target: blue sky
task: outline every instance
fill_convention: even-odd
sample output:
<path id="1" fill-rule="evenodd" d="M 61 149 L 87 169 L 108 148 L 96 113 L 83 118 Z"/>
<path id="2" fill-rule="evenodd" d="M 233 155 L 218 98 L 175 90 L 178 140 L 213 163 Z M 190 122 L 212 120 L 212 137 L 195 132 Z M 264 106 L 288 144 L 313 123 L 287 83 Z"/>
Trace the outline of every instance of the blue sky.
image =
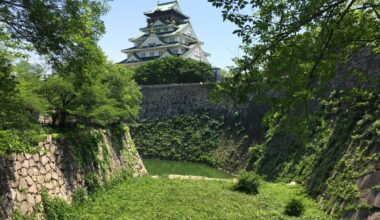
<path id="1" fill-rule="evenodd" d="M 201 41 L 205 43 L 203 47 L 205 51 L 212 53 L 208 60 L 215 66 L 224 68 L 233 64 L 232 58 L 242 55 L 239 49 L 241 41 L 237 36 L 232 34 L 235 29 L 234 24 L 227 22 L 223 22 L 222 15 L 219 9 L 215 8 L 206 0 L 179 0 L 181 8 L 185 14 L 191 17 L 191 21 L 194 29 Z M 140 33 L 138 29 L 146 26 L 146 18 L 142 12 L 153 10 L 157 4 L 157 0 L 114 0 L 110 3 L 111 11 L 103 18 L 106 26 L 106 33 L 100 42 L 100 45 L 110 59 L 115 62 L 125 59 L 126 55 L 120 52 L 121 50 L 132 46 L 128 39 L 136 36 Z M 166 2 L 171 0 L 162 0 L 159 2 Z"/>

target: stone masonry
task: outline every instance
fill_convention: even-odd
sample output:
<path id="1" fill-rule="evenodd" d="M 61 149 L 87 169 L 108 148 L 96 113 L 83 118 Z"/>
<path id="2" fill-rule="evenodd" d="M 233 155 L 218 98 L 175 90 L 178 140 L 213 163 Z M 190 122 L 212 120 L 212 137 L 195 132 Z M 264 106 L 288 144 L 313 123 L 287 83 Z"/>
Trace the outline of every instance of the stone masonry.
<path id="1" fill-rule="evenodd" d="M 95 166 L 81 167 L 76 163 L 73 155 L 70 151 L 70 147 L 66 144 L 54 140 L 49 135 L 46 141 L 40 144 L 41 151 L 36 154 L 23 154 L 13 155 L 8 158 L 0 158 L 0 219 L 8 219 L 14 209 L 18 209 L 24 214 L 29 214 L 36 211 L 36 205 L 41 203 L 41 191 L 45 188 L 50 196 L 57 196 L 69 202 L 73 192 L 79 187 L 84 187 L 86 174 L 92 172 L 98 173 L 100 177 L 109 177 L 115 172 L 124 168 L 132 171 L 134 176 L 148 174 L 136 150 L 132 140 L 128 133 L 124 138 L 123 142 L 124 147 L 120 150 L 112 144 L 110 138 L 105 131 L 102 131 L 106 147 L 109 153 L 109 158 L 101 158 L 101 160 L 108 160 L 109 168 L 105 171 Z M 99 146 L 99 154 L 101 154 L 101 147 Z"/>
<path id="2" fill-rule="evenodd" d="M 183 114 L 193 114 L 199 111 L 205 111 L 216 114 L 222 114 L 224 115 L 231 111 L 237 109 L 230 103 L 214 103 L 209 100 L 209 93 L 213 88 L 213 84 L 191 83 L 187 84 L 154 85 L 149 85 L 141 86 L 141 90 L 143 97 L 139 119 L 156 118 L 170 118 L 176 115 Z"/>

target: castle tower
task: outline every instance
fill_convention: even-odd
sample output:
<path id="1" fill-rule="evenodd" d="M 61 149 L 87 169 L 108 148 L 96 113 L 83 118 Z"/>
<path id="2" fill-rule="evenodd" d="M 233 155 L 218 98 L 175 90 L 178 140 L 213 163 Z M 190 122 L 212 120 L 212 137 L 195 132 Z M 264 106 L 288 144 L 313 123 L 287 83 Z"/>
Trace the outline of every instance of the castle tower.
<path id="1" fill-rule="evenodd" d="M 177 56 L 196 60 L 208 63 L 207 57 L 211 55 L 203 51 L 202 47 L 203 43 L 197 37 L 189 20 L 190 18 L 183 13 L 177 0 L 160 4 L 158 1 L 157 7 L 152 11 L 148 11 L 143 14 L 147 16 L 147 26 L 140 29 L 141 33 L 140 36 L 129 39 L 135 46 L 121 51 L 127 55 L 127 59 L 119 63 L 131 66 L 135 66 L 154 59 L 167 57 L 170 56 Z"/>

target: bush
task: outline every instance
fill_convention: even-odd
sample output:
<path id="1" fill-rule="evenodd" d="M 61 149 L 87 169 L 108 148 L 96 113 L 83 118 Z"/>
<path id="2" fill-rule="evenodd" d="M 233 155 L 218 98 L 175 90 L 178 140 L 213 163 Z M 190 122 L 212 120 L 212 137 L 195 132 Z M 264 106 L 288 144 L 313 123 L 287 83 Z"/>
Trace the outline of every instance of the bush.
<path id="1" fill-rule="evenodd" d="M 160 59 L 153 60 L 137 67 L 135 70 L 134 77 L 135 81 L 140 85 L 155 85 L 162 84 L 185 83 L 193 83 L 214 81 L 215 77 L 211 65 L 203 62 L 190 59 L 186 59 L 178 57 L 169 57 Z"/>
<path id="2" fill-rule="evenodd" d="M 42 198 L 44 215 L 46 220 L 63 220 L 68 219 L 67 213 L 68 213 L 70 207 L 69 206 L 65 201 L 57 197 L 51 198 L 48 195 L 46 191 L 45 190 L 42 194 Z"/>
<path id="3" fill-rule="evenodd" d="M 73 194 L 72 199 L 74 205 L 78 205 L 84 203 L 86 201 L 87 197 L 87 192 L 85 188 L 79 188 L 75 190 Z"/>
<path id="4" fill-rule="evenodd" d="M 238 181 L 234 188 L 237 191 L 243 192 L 249 194 L 255 195 L 258 194 L 258 188 L 260 184 L 260 177 L 256 174 L 252 172 L 243 171 L 239 173 Z"/>
<path id="5" fill-rule="evenodd" d="M 85 181 L 85 185 L 88 193 L 93 193 L 98 189 L 101 187 L 101 183 L 97 174 L 93 172 L 87 175 L 86 174 Z"/>
<path id="6" fill-rule="evenodd" d="M 289 201 L 285 208 L 284 214 L 290 216 L 298 217 L 304 214 L 305 208 L 302 202 L 301 201 L 296 199 L 293 199 Z"/>
<path id="7" fill-rule="evenodd" d="M 16 209 L 15 209 L 12 215 L 12 220 L 28 220 L 28 217 L 27 216 L 22 214 L 20 210 Z"/>

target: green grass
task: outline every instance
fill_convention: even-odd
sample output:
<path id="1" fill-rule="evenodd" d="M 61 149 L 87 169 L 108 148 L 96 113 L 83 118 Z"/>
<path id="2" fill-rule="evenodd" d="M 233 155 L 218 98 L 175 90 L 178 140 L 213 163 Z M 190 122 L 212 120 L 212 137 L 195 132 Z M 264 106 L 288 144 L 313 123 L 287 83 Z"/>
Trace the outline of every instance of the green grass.
<path id="1" fill-rule="evenodd" d="M 122 219 L 216 219 L 252 219 L 256 220 L 287 219 L 305 219 L 309 220 L 318 219 L 331 219 L 317 208 L 317 204 L 303 193 L 303 188 L 296 186 L 288 186 L 284 184 L 263 183 L 259 189 L 260 194 L 256 196 L 252 196 L 237 192 L 231 190 L 232 186 L 231 182 L 211 181 L 171 180 L 166 178 L 154 179 L 146 177 L 144 178 L 131 178 L 106 190 L 99 191 L 91 199 L 80 206 L 73 207 L 69 214 L 69 219 L 74 219 L 78 220 L 83 219 L 89 220 L 94 219 L 111 220 Z M 304 216 L 300 218 L 292 218 L 282 215 L 287 202 L 293 198 L 302 199 L 306 207 L 306 211 Z"/>
<path id="2" fill-rule="evenodd" d="M 233 176 L 211 167 L 201 164 L 186 162 L 172 161 L 162 160 L 144 159 L 143 161 L 146 168 L 150 176 L 151 175 L 156 175 L 163 176 L 171 174 L 184 175 L 188 175 L 201 176 L 213 178 L 225 178 L 223 179 L 233 178 Z"/>

